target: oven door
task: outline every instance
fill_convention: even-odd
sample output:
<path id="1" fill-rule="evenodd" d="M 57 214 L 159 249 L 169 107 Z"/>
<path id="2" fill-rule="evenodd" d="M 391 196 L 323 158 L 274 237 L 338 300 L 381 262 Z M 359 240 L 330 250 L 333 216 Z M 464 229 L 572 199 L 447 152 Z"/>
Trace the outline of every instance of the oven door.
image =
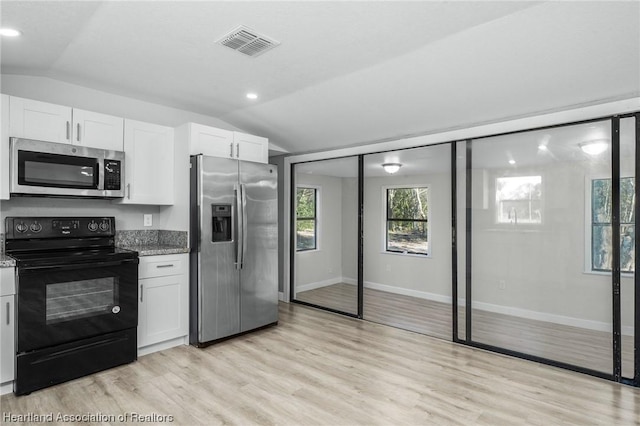
<path id="1" fill-rule="evenodd" d="M 17 352 L 21 353 L 112 332 L 136 327 L 138 318 L 137 299 L 138 258 L 109 262 L 40 267 L 18 267 L 18 273 L 17 336 Z"/>

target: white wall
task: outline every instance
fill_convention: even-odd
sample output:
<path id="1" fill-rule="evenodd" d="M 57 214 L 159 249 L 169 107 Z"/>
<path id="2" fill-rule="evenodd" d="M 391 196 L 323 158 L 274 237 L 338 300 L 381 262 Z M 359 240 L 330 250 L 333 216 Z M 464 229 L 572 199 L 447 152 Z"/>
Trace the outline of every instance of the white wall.
<path id="1" fill-rule="evenodd" d="M 120 117 L 175 127 L 187 122 L 195 122 L 231 130 L 240 130 L 219 119 L 183 110 L 143 101 L 42 77 L 2 74 L 0 91 L 5 94 L 48 102 L 113 115 Z M 166 207 L 150 206 L 118 205 L 105 200 L 88 200 L 37 198 L 14 198 L 3 202 L 0 217 L 3 221 L 6 216 L 53 215 L 69 216 L 76 215 L 95 215 L 116 216 L 116 229 L 143 229 L 143 218 L 143 214 L 153 214 L 153 226 L 144 229 L 157 229 L 188 230 L 188 148 L 176 146 L 176 158 L 182 159 L 185 168 L 176 168 L 176 201 L 174 205 Z"/>
<path id="2" fill-rule="evenodd" d="M 342 245 L 342 273 L 343 281 L 350 283 L 357 283 L 358 261 L 358 178 L 342 178 L 342 237 L 341 241 Z"/>
<path id="3" fill-rule="evenodd" d="M 72 84 L 44 77 L 19 75 L 2 74 L 0 92 L 5 94 L 48 102 L 141 121 L 175 127 L 188 122 L 193 122 L 229 130 L 241 131 L 241 130 L 220 119 L 180 109 L 157 104 Z"/>
<path id="4" fill-rule="evenodd" d="M 514 170 L 500 169 L 485 169 L 485 179 L 480 179 L 483 171 L 476 171 L 473 186 L 474 195 L 472 257 L 473 300 L 475 307 L 557 322 L 593 328 L 607 329 L 612 317 L 611 275 L 586 272 L 590 267 L 585 264 L 585 249 L 591 247 L 585 231 L 589 217 L 586 211 L 585 196 L 589 188 L 590 178 L 607 176 L 606 170 L 591 167 L 588 163 L 564 162 L 535 168 Z M 510 175 L 541 175 L 543 184 L 543 219 L 540 225 L 512 225 L 496 224 L 495 199 L 495 178 Z M 623 326 L 632 326 L 632 298 L 623 298 Z M 632 278 L 622 277 L 623 295 L 633 289 Z"/>
<path id="5" fill-rule="evenodd" d="M 317 238 L 318 250 L 300 252 L 296 252 L 296 290 L 301 291 L 341 282 L 342 278 L 342 202 L 343 196 L 342 179 L 337 177 L 303 174 L 296 174 L 296 185 L 311 185 L 320 187 L 319 218 L 319 225 Z"/>
<path id="6" fill-rule="evenodd" d="M 450 301 L 451 293 L 451 201 L 450 172 L 418 176 L 390 176 L 365 179 L 364 208 L 364 281 L 366 286 L 409 295 L 443 301 Z M 384 249 L 384 215 L 383 206 L 384 200 L 383 187 L 389 185 L 423 185 L 429 185 L 429 198 L 431 242 L 430 257 L 387 253 Z"/>

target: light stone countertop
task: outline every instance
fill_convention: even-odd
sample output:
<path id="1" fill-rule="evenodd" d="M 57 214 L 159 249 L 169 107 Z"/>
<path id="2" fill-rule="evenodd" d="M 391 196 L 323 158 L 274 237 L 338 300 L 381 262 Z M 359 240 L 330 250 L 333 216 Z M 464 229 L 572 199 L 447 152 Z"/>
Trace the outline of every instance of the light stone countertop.
<path id="1" fill-rule="evenodd" d="M 10 268 L 15 267 L 15 260 L 9 256 L 4 254 L 0 254 L 0 268 Z"/>
<path id="2" fill-rule="evenodd" d="M 164 255 L 185 253 L 189 253 L 189 248 L 180 246 L 169 245 L 163 244 L 147 244 L 143 245 L 121 245 L 118 247 L 129 250 L 136 251 L 140 257 L 147 256 Z"/>

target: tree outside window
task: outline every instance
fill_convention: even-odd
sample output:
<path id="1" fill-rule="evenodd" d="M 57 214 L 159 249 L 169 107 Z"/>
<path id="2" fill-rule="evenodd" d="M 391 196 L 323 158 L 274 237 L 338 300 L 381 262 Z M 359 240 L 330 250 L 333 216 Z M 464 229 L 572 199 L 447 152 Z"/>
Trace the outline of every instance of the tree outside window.
<path id="1" fill-rule="evenodd" d="M 518 176 L 516 177 L 501 177 L 496 179 L 496 193 L 497 223 L 504 224 L 542 224 L 542 176 Z"/>
<path id="2" fill-rule="evenodd" d="M 611 179 L 592 179 L 591 188 L 591 270 L 596 271 L 610 272 L 612 268 L 612 235 L 611 212 L 612 207 L 611 200 Z M 620 179 L 620 264 L 622 272 L 634 272 L 635 248 L 635 179 L 630 177 Z"/>
<path id="3" fill-rule="evenodd" d="M 318 188 L 298 187 L 296 193 L 296 251 L 305 251 L 317 249 L 317 198 Z"/>
<path id="4" fill-rule="evenodd" d="M 428 255 L 430 250 L 428 217 L 429 213 L 429 191 L 427 185 L 417 187 L 395 188 L 386 188 L 386 231 L 385 250 L 389 252 L 411 254 Z"/>

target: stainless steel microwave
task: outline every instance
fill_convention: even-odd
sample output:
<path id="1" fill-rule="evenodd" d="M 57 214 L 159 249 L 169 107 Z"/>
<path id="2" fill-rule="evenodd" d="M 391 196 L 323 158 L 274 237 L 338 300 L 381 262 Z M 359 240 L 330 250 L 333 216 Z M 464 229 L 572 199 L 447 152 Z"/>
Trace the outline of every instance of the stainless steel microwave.
<path id="1" fill-rule="evenodd" d="M 120 198 L 124 196 L 124 152 L 99 149 L 73 145 L 18 138 L 10 138 L 10 161 L 11 187 L 10 191 L 12 195 L 107 198 Z"/>

